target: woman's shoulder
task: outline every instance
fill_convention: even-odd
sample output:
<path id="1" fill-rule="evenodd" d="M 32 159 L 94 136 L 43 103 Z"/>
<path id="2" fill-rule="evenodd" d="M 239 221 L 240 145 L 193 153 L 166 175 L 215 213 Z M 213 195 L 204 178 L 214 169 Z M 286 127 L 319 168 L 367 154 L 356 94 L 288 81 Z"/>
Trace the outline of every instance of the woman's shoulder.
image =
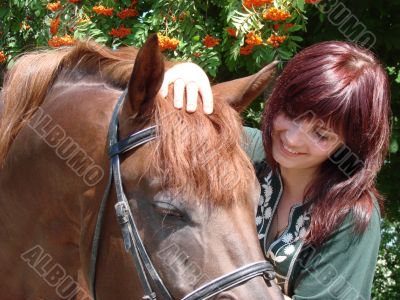
<path id="1" fill-rule="evenodd" d="M 248 156 L 252 161 L 254 165 L 256 165 L 262 162 L 265 158 L 265 154 L 263 146 L 262 138 L 262 134 L 260 130 L 259 129 L 243 126 L 244 131 L 243 148 L 246 152 Z"/>
<path id="2" fill-rule="evenodd" d="M 364 236 L 366 235 L 371 236 L 373 235 L 380 236 L 380 232 L 381 214 L 379 206 L 378 201 L 374 195 L 371 192 L 370 195 L 372 204 L 371 207 L 371 212 L 369 220 L 368 225 L 365 230 L 358 234 L 353 234 L 356 236 Z M 339 227 L 333 234 L 349 230 L 356 231 L 355 216 L 354 210 L 350 210 L 346 216 L 343 222 Z"/>
<path id="3" fill-rule="evenodd" d="M 379 207 L 375 198 L 374 203 L 368 226 L 363 232 L 357 233 L 355 229 L 355 222 L 353 218 L 353 213 L 349 212 L 342 223 L 320 247 L 316 247 L 308 246 L 302 249 L 301 255 L 298 258 L 298 268 L 292 278 L 294 299 L 369 299 L 371 290 L 374 271 L 377 259 L 381 236 L 380 231 L 380 216 Z M 330 279 L 325 281 L 320 281 L 321 277 Z"/>

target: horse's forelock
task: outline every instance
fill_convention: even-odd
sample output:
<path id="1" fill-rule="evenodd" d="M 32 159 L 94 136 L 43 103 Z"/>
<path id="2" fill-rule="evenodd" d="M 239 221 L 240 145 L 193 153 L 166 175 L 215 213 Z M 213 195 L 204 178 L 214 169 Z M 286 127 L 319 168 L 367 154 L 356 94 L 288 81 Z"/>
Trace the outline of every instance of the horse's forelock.
<path id="1" fill-rule="evenodd" d="M 243 130 L 239 114 L 221 99 L 216 99 L 213 115 L 204 115 L 201 105 L 195 113 L 188 113 L 184 110 L 178 110 L 173 107 L 172 101 L 170 97 L 169 99 L 157 99 L 155 111 L 155 122 L 158 126 L 159 137 L 154 143 L 154 150 L 149 159 L 151 160 L 150 175 L 159 177 L 164 187 L 185 196 L 219 206 L 228 206 L 236 201 L 242 200 L 248 197 L 255 181 L 254 170 L 250 161 L 242 149 L 243 137 Z"/>

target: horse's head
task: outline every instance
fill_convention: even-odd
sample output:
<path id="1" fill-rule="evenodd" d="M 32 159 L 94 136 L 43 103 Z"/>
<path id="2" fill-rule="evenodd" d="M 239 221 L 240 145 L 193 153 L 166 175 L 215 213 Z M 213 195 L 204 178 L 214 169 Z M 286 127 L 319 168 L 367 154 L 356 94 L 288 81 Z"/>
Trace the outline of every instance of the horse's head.
<path id="1" fill-rule="evenodd" d="M 247 264 L 264 259 L 257 237 L 255 222 L 255 215 L 260 190 L 251 163 L 242 148 L 244 142 L 240 114 L 227 103 L 234 103 L 236 109 L 242 109 L 262 91 L 271 76 L 273 66 L 264 68 L 256 75 L 217 85 L 213 89 L 215 100 L 215 109 L 213 115 L 206 115 L 201 112 L 190 114 L 183 110 L 174 109 L 171 98 L 161 99 L 158 93 L 164 75 L 164 62 L 158 46 L 157 36 L 152 36 L 138 53 L 129 83 L 126 98 L 119 117 L 121 139 L 149 125 L 157 125 L 157 139 L 123 156 L 121 160 L 121 172 L 125 191 L 141 234 L 152 260 L 173 296 L 179 298 L 202 284 Z M 221 294 L 217 299 L 267 299 L 270 292 L 262 277 L 257 277 L 242 286 Z"/>
<path id="2" fill-rule="evenodd" d="M 133 212 L 141 235 L 152 261 L 174 298 L 179 298 L 203 284 L 239 268 L 263 260 L 255 228 L 255 212 L 258 199 L 259 188 L 251 163 L 242 149 L 243 140 L 241 122 L 238 114 L 228 103 L 232 103 L 239 110 L 259 94 L 271 75 L 272 67 L 268 67 L 253 76 L 214 86 L 215 110 L 211 116 L 198 112 L 192 114 L 174 109 L 171 98 L 161 99 L 158 93 L 164 75 L 164 62 L 159 50 L 156 36 L 151 36 L 137 56 L 132 73 L 132 64 L 137 52 L 130 47 L 116 51 L 89 42 L 81 42 L 73 47 L 30 53 L 19 58 L 7 76 L 1 96 L 0 143 L 0 204 L 2 208 L 0 237 L 6 241 L 0 256 L 0 264 L 6 270 L 0 279 L 4 287 L 5 299 L 38 298 L 85 298 L 76 293 L 86 292 L 85 274 L 97 275 L 87 280 L 101 299 L 137 299 L 143 295 L 131 258 L 124 253 L 113 207 L 116 194 L 104 194 L 107 178 L 102 176 L 108 168 L 106 137 L 112 109 L 123 88 L 128 87 L 124 103 L 119 113 L 119 133 L 120 139 L 149 125 L 157 125 L 157 139 L 119 156 L 113 156 L 112 171 L 121 169 L 123 188 Z M 218 295 L 218 299 L 268 299 L 271 292 L 261 277 L 255 277 L 245 284 Z M 103 193 L 104 215 L 103 231 L 93 239 L 94 230 L 101 197 Z M 267 268 L 263 261 L 257 270 L 263 271 Z M 97 263 L 93 253 L 99 253 Z M 54 280 L 60 283 L 55 287 Z"/>

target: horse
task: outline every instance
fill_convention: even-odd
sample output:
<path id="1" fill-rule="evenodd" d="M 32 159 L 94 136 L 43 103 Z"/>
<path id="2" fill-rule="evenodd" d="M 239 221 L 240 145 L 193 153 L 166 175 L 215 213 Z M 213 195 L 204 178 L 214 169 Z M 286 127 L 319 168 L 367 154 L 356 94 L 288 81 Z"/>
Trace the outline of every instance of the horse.
<path id="1" fill-rule="evenodd" d="M 240 280 L 242 267 L 265 261 L 257 238 L 255 215 L 260 189 L 252 166 L 243 149 L 245 142 L 239 112 L 260 94 L 272 76 L 274 66 L 267 66 L 256 74 L 213 86 L 215 109 L 211 115 L 174 109 L 172 97 L 162 98 L 158 93 L 166 69 L 174 65 L 162 57 L 156 35 L 151 35 L 140 50 L 129 46 L 113 50 L 90 41 L 81 41 L 70 47 L 32 52 L 21 56 L 7 73 L 0 99 L 0 233 L 1 299 L 180 299 L 202 287 L 226 280 L 234 275 L 238 281 L 226 288 L 218 287 L 205 297 L 192 296 L 192 299 L 283 299 L 280 291 L 273 281 L 254 275 Z M 165 286 L 168 297 L 152 289 L 148 295 L 141 276 L 154 278 L 147 268 L 141 275 L 128 252 L 137 250 L 132 244 L 142 243 L 149 261 L 139 261 L 139 265 L 151 263 Z M 153 126 L 151 138 L 127 149 L 111 154 L 119 162 L 116 168 L 110 160 L 110 122 L 114 117 L 117 146 Z M 112 175 L 107 175 L 113 167 L 118 169 L 123 196 L 134 220 L 121 232 L 124 216 L 116 218 L 114 208 L 120 197 L 118 190 L 110 189 Z M 139 241 L 128 238 L 136 225 Z M 157 284 L 150 279 L 149 288 Z M 265 275 L 264 269 L 257 275 Z"/>

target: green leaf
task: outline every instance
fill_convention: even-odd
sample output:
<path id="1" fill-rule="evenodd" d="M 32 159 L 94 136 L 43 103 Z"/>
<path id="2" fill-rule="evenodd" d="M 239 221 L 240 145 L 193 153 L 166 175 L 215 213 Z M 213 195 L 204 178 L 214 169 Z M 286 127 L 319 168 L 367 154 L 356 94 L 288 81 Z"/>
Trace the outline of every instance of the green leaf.
<path id="1" fill-rule="evenodd" d="M 400 71 L 399 71 L 395 80 L 395 82 L 400 84 Z"/>
<path id="2" fill-rule="evenodd" d="M 295 25 L 289 28 L 288 29 L 287 31 L 289 32 L 293 32 L 298 31 L 304 28 L 303 27 L 302 25 Z"/>
<path id="3" fill-rule="evenodd" d="M 399 145 L 397 139 L 393 139 L 390 145 L 389 152 L 390 150 L 390 153 L 394 154 L 398 152 L 399 150 Z"/>
<path id="4" fill-rule="evenodd" d="M 260 30 L 263 26 L 261 22 L 260 18 L 257 12 L 248 10 L 247 9 L 248 13 L 243 13 L 239 11 L 235 11 L 235 14 L 232 16 L 231 21 L 232 19 L 232 24 L 237 30 L 238 34 L 242 33 L 246 33 L 252 30 Z"/>
<path id="5" fill-rule="evenodd" d="M 196 24 L 195 27 L 196 28 L 200 30 L 201 31 L 205 31 L 204 27 L 200 25 Z"/>
<path id="6" fill-rule="evenodd" d="M 296 6 L 300 9 L 298 10 L 304 11 L 305 0 L 296 0 Z"/>
<path id="7" fill-rule="evenodd" d="M 5 8 L 0 8 L 0 18 L 4 18 L 8 13 L 9 11 L 9 9 Z"/>
<path id="8" fill-rule="evenodd" d="M 319 15 L 319 20 L 322 24 L 324 22 L 325 18 L 325 14 L 321 13 Z"/>
<path id="9" fill-rule="evenodd" d="M 281 58 L 285 60 L 289 60 L 292 56 L 293 54 L 289 51 L 288 51 L 283 48 L 279 48 L 278 51 L 279 54 Z"/>
<path id="10" fill-rule="evenodd" d="M 290 38 L 291 40 L 300 42 L 303 41 L 303 38 L 299 36 L 289 36 L 289 40 Z"/>
<path id="11" fill-rule="evenodd" d="M 396 72 L 396 67 L 392 66 L 393 67 L 388 67 L 386 68 L 389 74 L 390 75 L 394 75 Z"/>
<path id="12" fill-rule="evenodd" d="M 268 47 L 263 45 L 261 46 L 257 46 L 253 48 L 253 52 L 252 57 L 255 57 L 258 65 L 270 62 L 274 59 L 274 55 L 270 47 Z"/>

